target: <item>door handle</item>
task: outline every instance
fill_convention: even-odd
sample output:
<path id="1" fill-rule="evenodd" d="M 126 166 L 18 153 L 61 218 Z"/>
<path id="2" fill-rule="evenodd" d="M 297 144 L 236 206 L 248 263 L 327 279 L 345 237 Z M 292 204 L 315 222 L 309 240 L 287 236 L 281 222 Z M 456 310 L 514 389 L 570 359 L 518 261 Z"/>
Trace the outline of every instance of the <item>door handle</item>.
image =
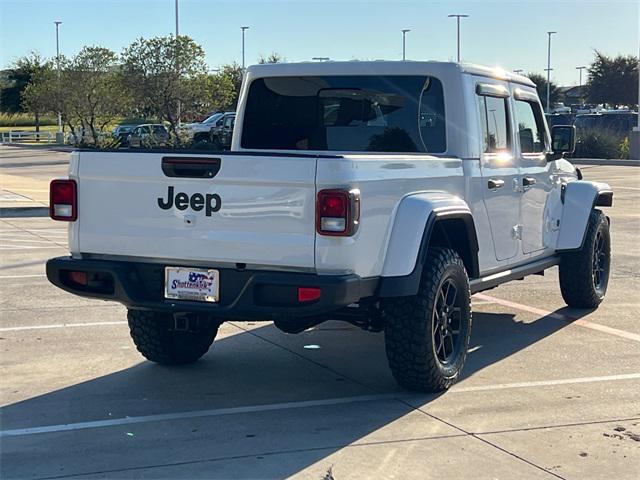
<path id="1" fill-rule="evenodd" d="M 495 190 L 500 188 L 505 185 L 503 180 L 495 179 L 490 179 L 487 184 L 488 188 L 492 190 Z"/>
<path id="2" fill-rule="evenodd" d="M 536 179 L 532 177 L 524 177 L 522 181 L 523 187 L 529 187 L 535 184 L 536 184 Z"/>

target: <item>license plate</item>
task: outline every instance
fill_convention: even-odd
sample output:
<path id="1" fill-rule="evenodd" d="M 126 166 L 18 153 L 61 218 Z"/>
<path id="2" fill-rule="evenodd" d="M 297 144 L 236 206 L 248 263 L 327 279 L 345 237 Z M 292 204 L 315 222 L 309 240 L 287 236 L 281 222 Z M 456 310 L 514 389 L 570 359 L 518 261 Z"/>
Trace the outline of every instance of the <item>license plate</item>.
<path id="1" fill-rule="evenodd" d="M 218 302 L 219 298 L 219 271 L 212 269 L 197 269 L 185 267 L 165 267 L 165 298 L 172 299 L 211 302 Z"/>

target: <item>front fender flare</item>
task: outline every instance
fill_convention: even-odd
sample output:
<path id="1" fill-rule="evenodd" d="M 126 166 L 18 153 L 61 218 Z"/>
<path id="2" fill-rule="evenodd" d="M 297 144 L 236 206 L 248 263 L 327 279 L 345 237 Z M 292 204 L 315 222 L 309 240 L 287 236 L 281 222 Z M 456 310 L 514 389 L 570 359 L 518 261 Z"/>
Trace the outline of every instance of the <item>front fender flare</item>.
<path id="1" fill-rule="evenodd" d="M 556 244 L 556 250 L 561 251 L 578 249 L 582 247 L 587 228 L 588 219 L 595 206 L 612 206 L 613 191 L 607 183 L 593 182 L 580 180 L 567 183 L 562 194 L 563 209 L 561 219 L 559 232 Z"/>

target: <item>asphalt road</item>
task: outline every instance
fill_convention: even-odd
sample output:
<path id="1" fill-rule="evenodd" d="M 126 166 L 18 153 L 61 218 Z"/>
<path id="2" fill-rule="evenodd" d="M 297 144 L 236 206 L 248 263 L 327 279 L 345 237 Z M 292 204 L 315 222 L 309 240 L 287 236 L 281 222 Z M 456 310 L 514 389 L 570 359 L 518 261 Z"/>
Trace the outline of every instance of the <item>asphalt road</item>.
<path id="1" fill-rule="evenodd" d="M 346 324 L 330 322 L 298 335 L 285 335 L 267 323 L 225 323 L 210 353 L 194 366 L 169 368 L 146 362 L 136 351 L 129 338 L 123 306 L 78 298 L 50 286 L 42 273 L 45 259 L 66 253 L 65 225 L 42 218 L 0 218 L 0 313 L 1 389 L 0 476 L 4 478 L 302 478 L 306 479 L 411 478 L 506 478 L 637 479 L 640 473 L 640 255 L 637 248 L 640 230 L 640 168 L 584 166 L 585 178 L 608 181 L 615 189 L 615 204 L 612 209 L 613 271 L 606 301 L 594 312 L 565 309 L 559 292 L 556 269 L 476 296 L 470 353 L 462 381 L 441 396 L 413 395 L 397 388 L 386 365 L 382 335 L 363 332 Z"/>

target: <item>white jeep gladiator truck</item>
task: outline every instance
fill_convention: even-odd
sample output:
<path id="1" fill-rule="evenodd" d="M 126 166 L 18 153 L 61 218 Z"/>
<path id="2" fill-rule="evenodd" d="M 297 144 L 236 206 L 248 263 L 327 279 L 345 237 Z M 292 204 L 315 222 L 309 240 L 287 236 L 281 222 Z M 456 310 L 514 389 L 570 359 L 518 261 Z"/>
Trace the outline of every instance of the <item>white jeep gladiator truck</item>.
<path id="1" fill-rule="evenodd" d="M 608 184 L 584 181 L 578 169 L 561 157 L 574 148 L 574 127 L 558 125 L 549 133 L 534 84 L 525 77 L 484 67 L 453 63 L 380 61 L 259 65 L 246 70 L 231 151 L 224 154 L 181 150 L 76 151 L 72 156 L 68 178 L 51 182 L 51 218 L 69 222 L 69 255 L 47 261 L 47 277 L 56 286 L 81 296 L 116 301 L 126 306 L 131 334 L 139 351 L 149 360 L 166 364 L 192 363 L 208 351 L 222 321 L 271 320 L 284 332 L 297 333 L 327 320 L 344 320 L 370 331 L 384 331 L 389 367 L 401 386 L 419 391 L 442 391 L 458 379 L 467 354 L 471 328 L 471 294 L 559 265 L 561 295 L 571 307 L 596 308 L 606 293 L 610 263 L 609 220 L 597 207 L 611 205 L 613 193 Z"/>

